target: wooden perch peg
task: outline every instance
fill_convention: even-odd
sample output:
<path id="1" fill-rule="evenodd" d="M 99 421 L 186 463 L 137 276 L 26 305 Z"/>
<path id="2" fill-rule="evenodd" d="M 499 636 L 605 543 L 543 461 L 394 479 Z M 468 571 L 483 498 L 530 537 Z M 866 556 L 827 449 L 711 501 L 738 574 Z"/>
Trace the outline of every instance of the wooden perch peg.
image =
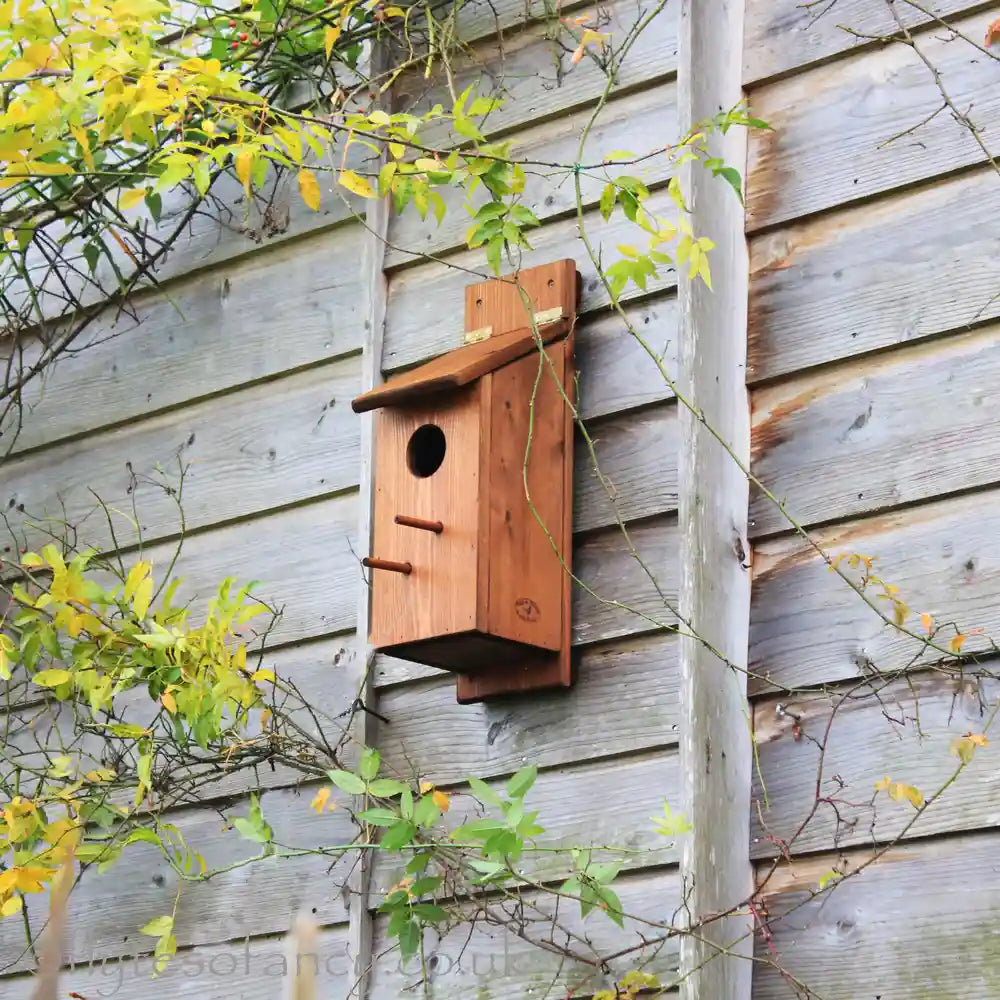
<path id="1" fill-rule="evenodd" d="M 443 524 L 439 521 L 432 521 L 405 515 L 396 515 L 394 519 L 394 524 L 432 532 L 436 534 L 441 534 L 443 530 Z"/>
<path id="2" fill-rule="evenodd" d="M 409 575 L 412 571 L 412 565 L 408 562 L 398 562 L 376 558 L 363 558 L 362 565 L 370 569 L 386 570 L 404 575 Z"/>

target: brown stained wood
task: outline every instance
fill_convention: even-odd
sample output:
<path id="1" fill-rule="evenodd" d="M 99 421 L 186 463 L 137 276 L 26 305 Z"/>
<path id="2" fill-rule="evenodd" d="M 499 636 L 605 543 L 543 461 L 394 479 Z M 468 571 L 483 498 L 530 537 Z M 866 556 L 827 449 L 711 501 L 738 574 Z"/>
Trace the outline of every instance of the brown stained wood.
<path id="1" fill-rule="evenodd" d="M 862 514 L 1000 481 L 1000 324 L 976 332 L 901 349 L 874 359 L 863 359 L 758 390 L 753 396 L 753 457 L 755 474 L 786 502 L 789 512 L 803 525 Z M 791 528 L 772 502 L 757 493 L 751 504 L 752 536 Z"/>
<path id="2" fill-rule="evenodd" d="M 446 263 L 431 263 L 393 273 L 390 278 L 383 370 L 387 372 L 397 371 L 459 346 L 463 342 L 464 326 L 456 310 L 443 315 L 438 303 L 458 301 L 468 284 L 468 274 L 463 268 L 478 272 L 482 266 L 481 250 L 461 252 L 449 257 Z M 555 222 L 532 234 L 532 251 L 524 251 L 522 258 L 523 270 L 574 254 L 581 279 L 581 295 L 577 310 L 578 317 L 608 306 L 606 292 L 589 257 L 581 251 L 576 219 Z M 606 260 L 617 255 L 616 244 L 631 242 L 635 235 L 635 225 L 617 214 L 606 224 L 596 212 L 586 215 L 586 226 L 595 248 Z M 669 218 L 675 213 L 666 192 L 656 192 L 648 200 L 649 210 Z M 675 286 L 674 270 L 664 268 L 659 278 L 650 281 L 647 289 L 649 296 Z M 632 290 L 623 293 L 624 305 L 637 296 Z"/>
<path id="3" fill-rule="evenodd" d="M 910 185 L 988 159 L 968 128 L 942 108 L 942 99 L 933 75 L 911 47 L 899 44 L 861 54 L 758 89 L 753 98 L 754 114 L 771 124 L 773 131 L 751 133 L 747 183 L 747 228 L 749 232 L 848 202 Z M 947 32 L 931 32 L 921 39 L 921 50 L 940 74 L 941 82 L 958 108 L 968 109 L 987 148 L 995 156 L 1000 115 L 1000 68 L 995 61 Z M 995 11 L 955 21 L 955 27 L 973 39 L 982 40 Z M 918 131 L 889 142 L 896 135 L 919 126 Z"/>
<path id="4" fill-rule="evenodd" d="M 675 87 L 671 82 L 624 94 L 610 100 L 592 126 L 582 156 L 587 164 L 600 164 L 611 151 L 629 150 L 639 155 L 648 154 L 677 138 Z M 421 262 L 420 254 L 439 254 L 464 248 L 469 221 L 463 206 L 465 196 L 459 188 L 440 187 L 447 210 L 439 225 L 429 227 L 413 211 L 390 216 L 390 245 L 385 251 L 389 270 Z M 525 161 L 569 165 L 576 162 L 581 134 L 593 113 L 587 108 L 548 121 L 528 124 L 516 134 L 517 157 Z M 524 189 L 518 199 L 543 222 L 576 211 L 575 185 L 566 182 L 564 171 L 527 170 Z M 651 188 L 668 180 L 672 171 L 670 160 L 665 153 L 643 161 L 642 180 Z M 583 205 L 587 208 L 596 206 L 607 180 L 600 171 L 582 173 L 579 178 Z M 523 11 L 523 0 L 514 1 Z M 560 7 L 565 17 L 566 3 Z"/>
<path id="5" fill-rule="evenodd" d="M 377 648 L 434 636 L 456 634 L 477 626 L 478 512 L 481 494 L 481 451 L 478 430 L 482 386 L 473 385 L 415 408 L 390 407 L 377 413 L 377 442 L 374 473 L 375 491 L 372 538 L 373 553 L 380 559 L 412 563 L 411 575 L 376 574 L 372 581 L 371 640 Z M 430 424 L 442 431 L 446 449 L 439 469 L 429 476 L 416 475 L 407 465 L 407 451 L 414 434 Z M 448 530 L 439 535 L 415 531 L 394 523 L 395 513 L 402 508 L 413 516 L 448 524 Z"/>
<path id="6" fill-rule="evenodd" d="M 743 56 L 743 81 L 748 88 L 774 76 L 789 73 L 835 57 L 846 58 L 857 48 L 879 48 L 878 37 L 898 34 L 898 23 L 886 5 L 863 0 L 837 0 L 835 5 L 815 7 L 802 4 L 800 0 L 747 0 Z M 929 0 L 918 8 L 905 3 L 895 5 L 900 20 L 909 27 L 934 25 L 933 30 L 942 30 L 933 20 L 934 15 L 952 21 L 964 13 L 986 6 L 981 0 Z"/>
<path id="7" fill-rule="evenodd" d="M 395 524 L 420 530 L 430 531 L 435 534 L 441 534 L 444 529 L 444 525 L 439 521 L 434 521 L 397 514 L 394 518 Z"/>
<path id="8" fill-rule="evenodd" d="M 574 314 L 578 298 L 575 260 L 567 258 L 541 267 L 529 268 L 511 275 L 467 286 L 464 295 L 464 322 L 466 332 L 490 327 L 493 340 L 526 326 L 531 330 L 532 316 L 525 303 L 526 297 L 535 315 L 559 308 L 567 315 Z"/>
<path id="9" fill-rule="evenodd" d="M 849 679 L 872 669 L 886 671 L 906 666 L 914 657 L 923 664 L 938 656 L 927 651 L 923 645 L 889 627 L 799 539 L 787 537 L 761 543 L 754 552 L 749 660 L 751 689 L 760 694 L 779 688 Z M 995 490 L 924 504 L 919 507 L 811 532 L 816 542 L 831 555 L 860 552 L 877 558 L 876 569 L 883 580 L 899 588 L 899 595 L 913 611 L 907 624 L 920 632 L 919 613 L 931 613 L 937 622 L 955 622 L 964 629 L 984 628 L 986 636 L 1000 634 L 1000 614 L 995 598 L 1000 584 L 1000 500 Z M 974 652 L 989 647 L 983 636 L 972 634 L 962 652 Z M 876 603 L 885 611 L 886 601 Z"/>
<path id="10" fill-rule="evenodd" d="M 134 310 L 92 323 L 72 354 L 60 358 L 42 384 L 34 381 L 25 393 L 25 425 L 18 439 L 18 449 L 33 448 L 117 422 L 123 422 L 358 350 L 362 344 L 364 295 L 359 266 L 362 227 L 352 225 L 193 275 L 164 293 L 148 292 L 133 301 Z"/>
<path id="11" fill-rule="evenodd" d="M 403 575 L 409 575 L 412 571 L 412 564 L 409 562 L 395 562 L 377 558 L 367 557 L 362 560 L 362 565 L 367 568 L 382 571 L 386 571 L 399 573 Z"/>
<path id="12" fill-rule="evenodd" d="M 953 741 L 969 733 L 985 733 L 993 742 L 997 725 L 992 720 L 1000 692 L 997 681 L 977 676 L 973 666 L 963 679 L 930 674 L 880 688 L 877 698 L 871 688 L 860 688 L 848 702 L 845 688 L 789 699 L 765 699 L 755 704 L 757 760 L 751 816 L 752 853 L 759 858 L 777 853 L 775 840 L 788 842 L 805 820 L 815 800 L 818 771 L 822 767 L 821 794 L 830 796 L 835 806 L 821 808 L 790 847 L 793 854 L 895 840 L 914 818 L 912 804 L 894 802 L 885 791 L 875 795 L 875 784 L 887 776 L 917 788 L 928 800 L 953 776 L 960 760 L 949 750 Z M 909 838 L 996 826 L 1000 821 L 1000 774 L 987 748 L 977 750 L 957 782 L 904 833 Z M 803 737 L 794 739 L 797 715 Z M 785 715 L 778 713 L 777 704 L 784 705 Z M 822 757 L 816 741 L 824 746 Z"/>
<path id="13" fill-rule="evenodd" d="M 458 389 L 497 369 L 513 362 L 536 349 L 537 341 L 535 333 L 531 326 L 523 326 L 472 344 L 468 344 L 431 361 L 414 370 L 398 376 L 352 401 L 353 412 L 360 413 L 385 407 L 416 404 L 428 396 Z M 568 320 L 563 319 L 539 325 L 537 337 L 547 344 L 566 335 L 569 329 Z"/>
<path id="14" fill-rule="evenodd" d="M 578 38 L 561 25 L 555 32 L 550 24 L 537 23 L 504 39 L 501 45 L 490 39 L 451 59 L 446 76 L 438 66 L 429 82 L 421 69 L 404 74 L 395 82 L 393 110 L 421 115 L 437 103 L 451 109 L 456 95 L 472 84 L 474 95 L 501 97 L 504 103 L 487 116 L 482 127 L 487 136 L 555 118 L 592 104 L 608 86 L 606 73 L 596 60 L 584 59 L 574 64 L 570 59 Z M 676 72 L 678 49 L 678 9 L 668 3 L 635 38 L 616 76 L 616 89 L 637 89 L 671 78 Z M 601 8 L 601 29 L 622 40 L 651 12 L 635 0 L 613 0 Z M 466 142 L 445 123 L 431 121 L 426 130 L 425 141 L 432 146 Z M 676 136 L 664 135 L 662 145 L 676 141 Z"/>
<path id="15" fill-rule="evenodd" d="M 923 999 L 953 995 L 968 1000 L 994 1000 L 997 994 L 997 970 L 1000 964 L 994 930 L 1000 917 L 1000 872 L 996 863 L 1000 837 L 992 834 L 937 839 L 899 846 L 857 878 L 853 878 L 812 900 L 819 878 L 839 860 L 837 854 L 793 861 L 781 883 L 765 893 L 773 944 L 782 965 L 826 1000 L 856 1000 L 870 997 Z M 760 941 L 755 976 L 754 1000 L 790 1000 L 795 995 L 774 965 L 766 943 Z M 849 858 L 855 866 L 871 854 L 861 850 Z"/>
<path id="16" fill-rule="evenodd" d="M 753 382 L 834 360 L 951 331 L 1000 316 L 1000 300 L 994 294 L 1000 280 L 1000 256 L 991 216 L 982 209 L 995 196 L 998 180 L 992 167 L 752 239 L 748 339 L 748 380 Z"/>
<path id="17" fill-rule="evenodd" d="M 587 996 L 600 989 L 612 987 L 627 971 L 641 968 L 670 980 L 677 972 L 676 936 L 661 944 L 642 946 L 642 935 L 650 936 L 649 920 L 667 924 L 681 901 L 679 878 L 673 873 L 622 875 L 613 885 L 626 915 L 623 930 L 607 919 L 581 921 L 579 907 L 560 907 L 557 925 L 570 931 L 590 962 L 568 960 L 559 949 L 541 948 L 533 942 L 553 936 L 553 897 L 541 894 L 525 906 L 519 926 L 523 933 L 481 921 L 461 923 L 442 939 L 429 932 L 425 938 L 425 955 L 440 972 L 416 988 L 421 976 L 419 962 L 401 963 L 396 952 L 386 950 L 385 919 L 379 918 L 375 947 L 376 963 L 371 982 L 371 1000 L 399 1000 L 418 987 L 429 1000 L 462 1000 L 488 994 L 491 1000 L 521 1000 L 530 995 Z M 592 961 L 599 955 L 610 957 L 606 966 Z"/>
<path id="18" fill-rule="evenodd" d="M 441 784 L 463 782 L 470 774 L 487 778 L 512 773 L 529 761 L 545 768 L 677 744 L 679 715 L 676 637 L 667 633 L 629 638 L 580 650 L 576 681 L 570 690 L 541 692 L 528 699 L 520 697 L 468 706 L 456 704 L 451 679 L 440 677 L 415 685 L 405 685 L 381 690 L 380 709 L 390 721 L 379 726 L 378 745 L 387 766 L 404 771 L 415 769 Z"/>
<path id="19" fill-rule="evenodd" d="M 183 512 L 188 531 L 334 493 L 357 485 L 359 465 L 358 422 L 347 403 L 359 387 L 359 356 L 354 356 L 335 363 L 48 449 L 5 461 L 0 505 L 24 506 L 24 514 L 11 510 L 11 523 L 31 522 L 51 528 L 51 519 L 77 526 L 90 544 L 110 547 L 112 543 L 106 517 L 96 498 L 108 505 L 118 545 L 131 546 L 141 538 L 146 545 L 179 532 L 177 501 L 163 487 L 178 487 L 183 466 Z M 26 528 L 25 548 L 41 546 L 44 530 Z"/>

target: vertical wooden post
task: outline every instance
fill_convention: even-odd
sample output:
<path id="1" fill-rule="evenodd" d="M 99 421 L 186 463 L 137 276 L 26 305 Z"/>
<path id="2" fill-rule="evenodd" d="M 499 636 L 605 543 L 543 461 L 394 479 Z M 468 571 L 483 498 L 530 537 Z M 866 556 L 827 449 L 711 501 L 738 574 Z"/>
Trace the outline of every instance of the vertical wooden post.
<path id="1" fill-rule="evenodd" d="M 749 409 L 745 378 L 748 265 L 743 209 L 734 193 L 701 165 L 687 164 L 681 177 L 695 235 L 709 237 L 717 244 L 710 256 L 714 290 L 680 276 L 680 381 L 696 413 L 681 405 L 680 502 L 681 558 L 680 612 L 693 630 L 740 670 L 734 670 L 695 637 L 682 636 L 680 649 L 682 722 L 680 756 L 688 817 L 693 825 L 682 854 L 682 875 L 692 922 L 723 912 L 748 897 L 753 885 L 749 854 L 749 798 L 753 755 L 746 692 L 750 575 L 746 567 L 749 481 L 706 425 L 711 426 L 746 466 L 749 462 Z M 744 0 L 682 0 L 678 99 L 680 133 L 741 101 Z M 694 936 L 681 938 L 682 999 L 692 1000 L 750 1000 L 751 990 L 752 923 L 742 915 L 709 923 Z M 712 153 L 745 173 L 746 131 L 735 127 L 725 136 L 711 135 Z"/>
<path id="2" fill-rule="evenodd" d="M 362 364 L 361 391 L 365 392 L 382 383 L 382 361 L 388 285 L 384 270 L 385 244 L 388 232 L 389 206 L 388 197 L 367 202 L 366 221 L 367 229 L 362 264 L 363 287 L 368 296 Z M 348 931 L 349 957 L 357 977 L 349 994 L 350 1000 L 366 1000 L 369 980 L 368 966 L 373 959 L 373 921 L 369 898 L 372 868 L 372 851 L 362 851 L 353 868 L 349 882 Z M 365 552 L 370 546 L 374 493 L 374 413 L 362 415 L 360 438 L 359 521 L 358 542 Z M 374 710 L 377 696 L 374 680 L 374 651 L 368 642 L 370 619 L 370 589 L 359 576 L 359 601 L 357 615 L 357 691 L 366 706 Z M 358 743 L 372 747 L 376 741 L 376 722 L 370 712 L 358 711 L 351 734 Z M 372 43 L 369 58 L 373 78 L 388 63 L 387 53 L 381 44 Z"/>

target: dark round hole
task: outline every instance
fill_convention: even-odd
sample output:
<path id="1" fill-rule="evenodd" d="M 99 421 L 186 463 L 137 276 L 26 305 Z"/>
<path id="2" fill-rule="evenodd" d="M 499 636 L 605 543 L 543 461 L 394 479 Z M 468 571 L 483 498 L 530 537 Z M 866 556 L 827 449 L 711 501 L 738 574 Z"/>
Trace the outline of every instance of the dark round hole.
<path id="1" fill-rule="evenodd" d="M 446 440 L 443 432 L 437 425 L 427 424 L 420 427 L 412 434 L 407 447 L 407 466 L 416 477 L 425 478 L 431 476 L 440 468 L 446 454 Z"/>

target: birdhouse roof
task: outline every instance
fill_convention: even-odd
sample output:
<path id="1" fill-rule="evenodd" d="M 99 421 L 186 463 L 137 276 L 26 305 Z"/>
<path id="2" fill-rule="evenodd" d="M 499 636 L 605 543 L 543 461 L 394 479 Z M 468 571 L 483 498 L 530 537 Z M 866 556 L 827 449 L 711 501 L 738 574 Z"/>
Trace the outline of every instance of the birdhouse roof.
<path id="1" fill-rule="evenodd" d="M 352 407 L 357 414 L 385 407 L 405 405 L 430 395 L 460 388 L 528 354 L 538 348 L 535 333 L 531 327 L 524 327 L 488 337 L 461 347 L 396 377 L 353 400 Z M 562 314 L 558 319 L 538 325 L 538 334 L 544 345 L 554 342 L 569 334 L 572 319 Z"/>

